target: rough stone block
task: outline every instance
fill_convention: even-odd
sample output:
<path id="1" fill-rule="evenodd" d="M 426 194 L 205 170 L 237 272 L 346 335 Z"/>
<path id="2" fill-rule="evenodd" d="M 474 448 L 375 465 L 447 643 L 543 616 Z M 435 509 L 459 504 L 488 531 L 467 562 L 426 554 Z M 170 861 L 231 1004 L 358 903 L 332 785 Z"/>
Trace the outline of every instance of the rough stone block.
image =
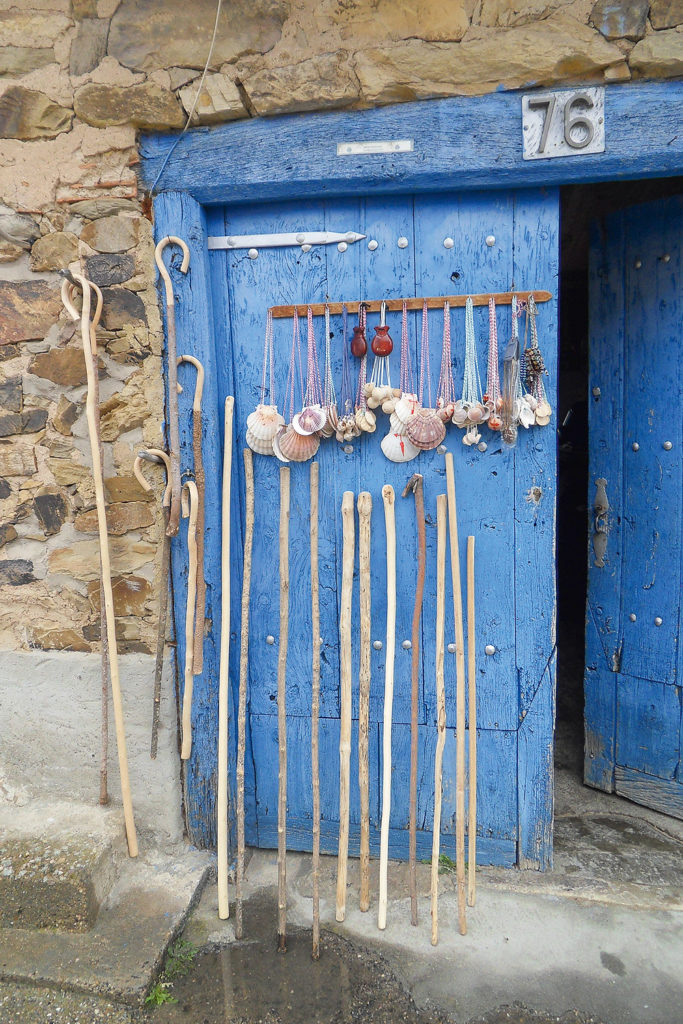
<path id="1" fill-rule="evenodd" d="M 192 124 L 204 124 L 219 123 L 246 117 L 247 113 L 236 85 L 227 76 L 220 74 L 207 75 L 201 93 L 197 99 L 198 82 L 193 82 L 180 90 L 179 97 L 188 116 L 194 107 Z"/>
<path id="2" fill-rule="evenodd" d="M 88 124 L 101 128 L 117 125 L 129 124 L 146 131 L 155 131 L 181 128 L 184 123 L 183 113 L 174 95 L 169 91 L 149 82 L 125 87 L 101 85 L 93 83 L 82 86 L 74 95 L 74 109 L 77 116 Z"/>
<path id="3" fill-rule="evenodd" d="M 683 0 L 653 0 L 650 4 L 650 17 L 652 25 L 655 30 L 673 28 L 683 23 Z"/>
<path id="4" fill-rule="evenodd" d="M 35 272 L 65 269 L 78 257 L 78 238 L 74 233 L 61 231 L 50 233 L 37 239 L 32 246 L 30 261 L 31 269 Z"/>
<path id="5" fill-rule="evenodd" d="M 45 493 L 36 495 L 33 501 L 34 512 L 46 536 L 52 536 L 59 532 L 68 514 L 67 502 L 61 492 L 55 493 Z"/>
<path id="6" fill-rule="evenodd" d="M 0 586 L 10 585 L 11 586 L 21 586 L 33 582 L 35 578 L 33 571 L 33 562 L 27 559 L 8 559 L 0 561 Z M 2 912 L 2 901 L 0 898 L 0 916 Z M 0 870 L 0 880 L 3 874 Z"/>
<path id="7" fill-rule="evenodd" d="M 43 280 L 29 280 L 27 281 L 0 281 L 0 346 L 18 342 L 42 339 L 57 319 L 62 308 L 59 288 Z"/>
<path id="8" fill-rule="evenodd" d="M 109 20 L 86 17 L 82 19 L 79 24 L 77 33 L 71 44 L 69 71 L 72 76 L 79 76 L 85 74 L 95 68 L 101 61 L 106 54 L 107 39 L 109 28 Z"/>
<path id="9" fill-rule="evenodd" d="M 21 412 L 23 401 L 22 382 L 21 377 L 17 375 L 0 382 L 0 410 L 4 412 Z"/>
<path id="10" fill-rule="evenodd" d="M 142 616 L 146 613 L 148 603 L 153 600 L 153 590 L 151 584 L 142 577 L 134 575 L 120 575 L 112 578 L 112 586 L 115 614 L 119 616 Z M 88 585 L 88 596 L 93 610 L 100 611 L 100 586 L 99 581 L 91 581 Z"/>
<path id="11" fill-rule="evenodd" d="M 127 502 L 142 501 L 151 502 L 155 500 L 153 492 L 145 492 L 134 476 L 129 476 L 118 476 L 105 478 L 105 492 L 108 499 L 113 502 Z"/>
<path id="12" fill-rule="evenodd" d="M 91 644 L 87 642 L 83 635 L 68 627 L 43 630 L 31 628 L 30 633 L 31 645 L 42 650 L 72 651 L 86 653 L 92 650 Z"/>
<path id="13" fill-rule="evenodd" d="M 34 445 L 24 442 L 19 442 L 0 439 L 0 477 L 29 476 L 35 474 L 37 468 L 35 458 Z"/>
<path id="14" fill-rule="evenodd" d="M 135 501 L 131 502 L 112 503 L 106 508 L 108 532 L 114 535 L 121 535 L 131 530 L 136 530 L 151 526 L 154 522 L 153 506 L 149 502 Z M 95 533 L 98 529 L 97 511 L 93 509 L 78 515 L 73 525 L 78 532 Z"/>
<path id="15" fill-rule="evenodd" d="M 657 78 L 673 78 L 683 75 L 683 34 L 674 29 L 670 29 L 651 34 L 636 44 L 630 55 L 629 61 L 632 69 L 642 77 Z"/>
<path id="16" fill-rule="evenodd" d="M 103 254 L 87 258 L 86 263 L 86 276 L 94 283 L 103 288 L 128 281 L 135 274 L 135 266 L 133 257 L 129 255 L 115 254 Z"/>
<path id="17" fill-rule="evenodd" d="M 103 288 L 103 302 L 102 325 L 107 330 L 118 330 L 133 322 L 147 324 L 147 317 L 144 303 L 138 294 L 124 288 Z"/>
<path id="18" fill-rule="evenodd" d="M 341 52 L 313 57 L 289 66 L 263 70 L 245 79 L 244 87 L 255 110 L 261 115 L 348 106 L 358 99 L 358 90 L 348 71 L 348 61 L 347 54 Z"/>
<path id="19" fill-rule="evenodd" d="M 623 38 L 638 40 L 644 36 L 646 27 L 650 0 L 599 0 L 592 9 L 590 19 L 592 24 L 609 40 Z"/>
<path id="20" fill-rule="evenodd" d="M 134 247 L 137 243 L 139 232 L 139 220 L 133 217 L 113 215 L 101 217 L 86 226 L 81 233 L 82 241 L 100 252 L 112 254 L 123 252 Z"/>
<path id="21" fill-rule="evenodd" d="M 12 524 L 4 524 L 0 526 L 0 547 L 3 547 L 4 545 L 17 538 L 18 535 L 16 530 Z"/>
<path id="22" fill-rule="evenodd" d="M 0 238 L 23 249 L 29 249 L 32 243 L 40 234 L 40 230 L 35 220 L 30 215 L 18 213 L 10 207 L 0 204 Z"/>
<path id="23" fill-rule="evenodd" d="M 58 432 L 65 436 L 71 436 L 72 432 L 71 428 L 78 417 L 80 411 L 79 406 L 69 400 L 62 394 L 59 398 L 57 408 L 52 418 L 52 425 Z"/>
<path id="24" fill-rule="evenodd" d="M 24 409 L 21 413 L 11 413 L 0 415 L 0 438 L 23 433 L 36 433 L 44 428 L 47 420 L 47 410 L 38 408 Z"/>
<path id="25" fill-rule="evenodd" d="M 82 348 L 69 347 L 71 348 L 53 348 L 43 353 L 36 355 L 29 365 L 28 372 L 58 384 L 71 387 L 84 384 L 87 380 L 86 365 Z"/>
<path id="26" fill-rule="evenodd" d="M 45 47 L 37 48 L 26 46 L 0 46 L 0 75 L 13 78 L 22 76 L 47 65 L 54 61 L 54 52 L 52 48 Z"/>
<path id="27" fill-rule="evenodd" d="M 27 140 L 42 138 L 52 138 L 70 129 L 72 121 L 72 112 L 49 99 L 44 93 L 27 89 L 21 86 L 12 86 L 0 96 L 0 138 Z"/>

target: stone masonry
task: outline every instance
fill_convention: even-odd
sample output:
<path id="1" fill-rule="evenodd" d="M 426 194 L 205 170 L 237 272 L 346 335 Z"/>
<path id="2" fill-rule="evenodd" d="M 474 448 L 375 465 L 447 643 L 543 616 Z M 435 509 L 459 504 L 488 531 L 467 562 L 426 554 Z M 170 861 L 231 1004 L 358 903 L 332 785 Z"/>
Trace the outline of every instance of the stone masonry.
<path id="1" fill-rule="evenodd" d="M 98 551 L 85 412 L 85 370 L 79 334 L 61 307 L 59 270 L 67 266 L 87 273 L 105 292 L 104 316 L 98 337 L 102 418 L 120 651 L 147 655 L 154 650 L 159 530 L 154 505 L 132 477 L 133 454 L 141 444 L 161 445 L 162 329 L 155 278 L 151 205 L 137 180 L 139 132 L 179 130 L 193 107 L 214 24 L 216 0 L 6 0 L 0 10 L 0 650 L 97 652 L 99 644 Z M 196 106 L 192 124 L 209 124 L 297 111 L 348 108 L 522 87 L 612 82 L 683 76 L 683 0 L 268 0 L 224 0 L 212 63 Z"/>

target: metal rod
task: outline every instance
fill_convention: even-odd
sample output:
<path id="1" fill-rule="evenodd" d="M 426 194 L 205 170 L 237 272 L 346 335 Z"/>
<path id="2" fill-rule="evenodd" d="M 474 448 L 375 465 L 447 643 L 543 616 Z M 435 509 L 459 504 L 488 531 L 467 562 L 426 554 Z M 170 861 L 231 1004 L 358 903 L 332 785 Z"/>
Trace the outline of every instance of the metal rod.
<path id="1" fill-rule="evenodd" d="M 370 300 L 323 303 L 272 306 L 269 310 L 274 318 L 293 317 L 295 309 L 299 316 L 306 316 L 309 308 L 314 316 L 324 315 L 327 308 L 332 315 L 340 315 L 345 305 L 348 313 L 357 313 L 361 304 L 367 312 L 380 312 L 382 302 L 386 302 L 386 310 L 391 312 L 402 311 L 404 301 L 408 310 L 422 310 L 425 301 L 428 309 L 442 309 L 446 301 L 452 307 L 465 307 L 468 296 L 472 301 L 474 306 L 487 306 L 491 297 L 497 305 L 510 305 L 514 295 L 519 302 L 526 302 L 531 295 L 537 304 L 549 301 L 553 296 L 549 291 L 515 291 L 511 292 L 478 294 L 469 296 L 465 295 L 387 299 L 383 300 Z"/>

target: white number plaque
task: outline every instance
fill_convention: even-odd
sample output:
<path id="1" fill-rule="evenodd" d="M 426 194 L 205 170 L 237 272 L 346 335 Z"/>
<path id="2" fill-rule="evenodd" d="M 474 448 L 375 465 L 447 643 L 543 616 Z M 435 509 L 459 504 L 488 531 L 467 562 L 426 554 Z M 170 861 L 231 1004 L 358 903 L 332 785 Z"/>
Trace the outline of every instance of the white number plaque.
<path id="1" fill-rule="evenodd" d="M 605 152 L 604 88 L 594 87 L 580 90 L 525 94 L 522 98 L 523 157 L 526 160 L 573 156 Z"/>

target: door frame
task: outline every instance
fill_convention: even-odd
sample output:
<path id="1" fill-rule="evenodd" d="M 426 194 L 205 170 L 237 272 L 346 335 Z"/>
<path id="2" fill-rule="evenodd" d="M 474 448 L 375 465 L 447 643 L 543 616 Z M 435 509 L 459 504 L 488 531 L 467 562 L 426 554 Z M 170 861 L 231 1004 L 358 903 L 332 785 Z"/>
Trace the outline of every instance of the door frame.
<path id="1" fill-rule="evenodd" d="M 683 120 L 683 82 L 605 87 L 605 152 L 566 159 L 522 160 L 521 92 L 495 93 L 481 97 L 459 97 L 357 111 L 304 114 L 242 121 L 211 129 L 197 128 L 180 135 L 144 136 L 141 141 L 142 180 L 149 188 L 159 175 L 161 191 L 154 199 L 155 239 L 178 233 L 191 249 L 190 271 L 186 277 L 174 273 L 178 338 L 193 337 L 205 360 L 204 423 L 207 435 L 223 439 L 221 409 L 233 384 L 230 362 L 216 347 L 214 315 L 227 316 L 228 309 L 214 310 L 214 302 L 224 293 L 208 255 L 207 206 L 352 195 L 514 189 L 626 178 L 666 177 L 679 172 L 683 162 L 683 137 L 672 138 L 672 125 Z M 554 716 L 554 653 L 532 708 L 519 727 L 518 784 L 518 862 L 521 867 L 544 868 L 552 864 L 552 731 Z M 195 680 L 193 718 L 195 723 L 193 752 L 187 767 L 185 799 L 187 826 L 191 841 L 202 848 L 215 846 L 214 802 L 217 761 L 215 730 L 209 728 L 217 707 L 218 628 L 206 637 L 204 673 Z M 412 152 L 338 157 L 337 142 L 412 138 Z M 221 446 L 205 446 L 206 507 L 220 507 Z M 172 543 L 172 577 L 177 607 L 183 607 L 187 573 L 181 543 Z M 219 530 L 207 533 L 205 549 L 206 562 L 221 565 Z M 207 601 L 207 619 L 219 623 L 221 588 L 215 586 Z M 190 415 L 181 420 L 181 449 L 191 453 Z M 232 574 L 231 605 L 239 608 L 241 585 L 239 570 Z M 240 495 L 232 489 L 232 522 L 241 530 Z M 239 531 L 233 531 L 236 546 L 242 541 Z M 180 401 L 191 402 L 187 387 Z M 184 639 L 178 635 L 179 653 Z"/>

